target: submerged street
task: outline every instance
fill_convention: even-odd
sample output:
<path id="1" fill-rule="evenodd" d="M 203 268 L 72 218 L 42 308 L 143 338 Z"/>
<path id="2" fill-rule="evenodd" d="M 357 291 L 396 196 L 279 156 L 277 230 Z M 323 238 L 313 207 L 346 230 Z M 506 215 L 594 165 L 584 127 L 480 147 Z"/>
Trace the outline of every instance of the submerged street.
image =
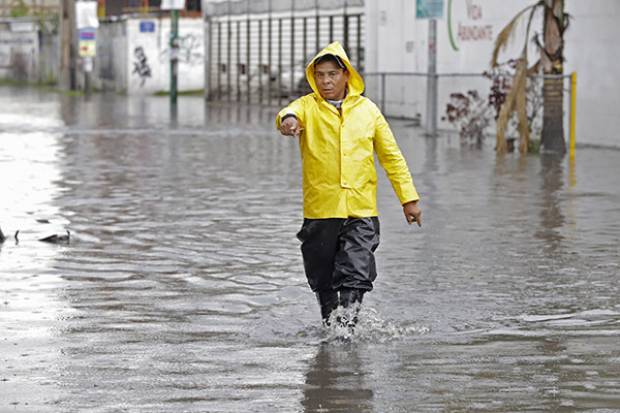
<path id="1" fill-rule="evenodd" d="M 381 243 L 377 253 L 379 275 L 373 292 L 366 295 L 359 328 L 352 337 L 321 328 L 318 306 L 306 282 L 296 233 L 302 224 L 301 176 L 298 143 L 275 132 L 275 108 L 227 104 L 206 104 L 202 97 L 180 97 L 177 119 L 170 118 L 167 98 L 106 95 L 71 97 L 36 90 L 2 87 L 0 91 L 0 226 L 8 239 L 0 247 L 0 412 L 399 412 L 620 411 L 620 150 L 578 148 L 575 162 L 514 154 L 497 158 L 490 138 L 481 149 L 462 146 L 457 136 L 424 137 L 423 131 L 402 121 L 390 122 L 422 198 L 423 227 L 408 226 L 383 170 L 378 170 Z M 70 230 L 69 244 L 46 244 L 37 239 Z M 12 236 L 19 229 L 19 243 Z"/>

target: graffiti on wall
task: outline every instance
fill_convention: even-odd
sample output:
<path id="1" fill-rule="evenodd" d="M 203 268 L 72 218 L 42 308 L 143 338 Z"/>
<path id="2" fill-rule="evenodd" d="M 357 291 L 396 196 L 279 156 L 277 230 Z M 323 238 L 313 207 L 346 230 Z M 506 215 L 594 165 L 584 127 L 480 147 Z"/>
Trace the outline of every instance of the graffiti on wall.
<path id="1" fill-rule="evenodd" d="M 134 48 L 134 69 L 132 73 L 137 75 L 140 79 L 140 87 L 143 87 L 147 79 L 151 77 L 151 69 L 146 55 L 142 46 L 138 46 Z"/>
<path id="2" fill-rule="evenodd" d="M 458 22 L 455 31 L 453 17 L 454 12 L 453 4 L 453 0 L 449 0 L 448 7 L 448 28 L 450 43 L 454 50 L 459 51 L 459 42 L 493 41 L 493 26 L 490 24 L 482 24 L 483 12 L 482 5 L 474 3 L 474 0 L 466 0 L 466 20 Z"/>
<path id="3" fill-rule="evenodd" d="M 185 63 L 191 66 L 203 64 L 204 56 L 201 37 L 193 33 L 192 33 L 181 36 L 178 37 L 179 48 L 178 53 L 178 58 L 180 63 Z M 169 51 L 170 49 L 168 44 L 167 46 L 160 54 L 160 61 L 166 61 L 170 59 Z"/>

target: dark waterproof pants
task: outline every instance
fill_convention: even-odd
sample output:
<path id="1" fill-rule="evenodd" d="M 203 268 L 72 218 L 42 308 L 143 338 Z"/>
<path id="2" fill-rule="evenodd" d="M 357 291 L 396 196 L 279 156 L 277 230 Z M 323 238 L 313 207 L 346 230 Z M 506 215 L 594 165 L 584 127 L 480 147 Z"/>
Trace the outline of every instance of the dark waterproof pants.
<path id="1" fill-rule="evenodd" d="M 305 272 L 311 289 L 317 293 L 351 289 L 366 291 L 372 290 L 374 281 L 377 275 L 374 253 L 379 244 L 380 227 L 378 217 L 356 218 L 305 219 L 302 227 L 297 236 L 302 242 L 301 248 L 304 262 Z"/>

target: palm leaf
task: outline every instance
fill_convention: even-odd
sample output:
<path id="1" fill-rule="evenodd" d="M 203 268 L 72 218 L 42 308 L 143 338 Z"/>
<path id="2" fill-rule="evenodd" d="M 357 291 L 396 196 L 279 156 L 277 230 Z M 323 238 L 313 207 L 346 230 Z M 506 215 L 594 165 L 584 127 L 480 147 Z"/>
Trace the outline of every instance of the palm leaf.
<path id="1" fill-rule="evenodd" d="M 559 21 L 563 21 L 564 9 L 564 0 L 554 0 L 552 3 L 552 11 L 554 15 Z"/>
<path id="2" fill-rule="evenodd" d="M 544 7 L 551 2 L 558 0 L 541 0 L 521 10 L 502 30 L 496 40 L 491 63 L 492 67 L 496 67 L 498 64 L 497 59 L 500 51 L 506 48 L 509 41 L 516 31 L 515 28 L 522 17 L 529 11 L 529 16 L 526 29 L 525 43 L 520 57 L 517 64 L 512 86 L 500 110 L 497 122 L 496 149 L 498 153 L 505 153 L 507 144 L 506 146 L 505 132 L 513 112 L 517 113 L 519 140 L 519 149 L 521 153 L 527 152 L 529 140 L 529 125 L 527 115 L 527 76 L 539 68 L 540 60 L 528 70 L 528 53 L 527 53 L 530 29 L 534 15 L 538 7 Z"/>
<path id="3" fill-rule="evenodd" d="M 499 64 L 497 60 L 500 52 L 505 50 L 516 31 L 515 28 L 517 27 L 520 20 L 527 11 L 531 10 L 531 11 L 528 23 L 528 33 L 529 31 L 529 25 L 532 19 L 533 13 L 537 7 L 544 5 L 544 0 L 541 0 L 525 8 L 518 13 L 513 18 L 500 32 L 496 39 L 491 60 L 491 67 L 495 67 Z M 528 35 L 526 36 L 525 49 L 527 48 Z"/>
<path id="4" fill-rule="evenodd" d="M 504 153 L 506 150 L 506 145 L 505 132 L 512 114 L 516 109 L 519 119 L 520 151 L 525 140 L 525 148 L 527 151 L 527 142 L 529 139 L 529 128 L 527 120 L 526 104 L 527 61 L 523 55 L 517 62 L 516 71 L 513 80 L 513 84 L 500 111 L 497 122 L 496 149 L 497 153 Z"/>
<path id="5" fill-rule="evenodd" d="M 517 113 L 518 120 L 519 142 L 519 149 L 521 154 L 527 153 L 529 138 L 529 124 L 527 114 L 527 62 L 523 61 L 521 68 L 517 68 L 523 73 L 518 80 L 520 82 L 516 86 L 517 90 L 515 100 L 516 105 L 515 109 Z"/>

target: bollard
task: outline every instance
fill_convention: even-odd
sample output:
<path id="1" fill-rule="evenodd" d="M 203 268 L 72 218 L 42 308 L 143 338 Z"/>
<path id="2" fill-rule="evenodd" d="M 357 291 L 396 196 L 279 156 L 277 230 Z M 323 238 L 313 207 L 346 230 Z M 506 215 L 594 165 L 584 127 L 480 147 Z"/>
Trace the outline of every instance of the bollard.
<path id="1" fill-rule="evenodd" d="M 569 158 L 574 160 L 575 156 L 576 134 L 576 94 L 577 76 L 576 72 L 572 72 L 570 77 L 571 83 L 570 91 L 571 93 L 570 100 L 571 98 L 570 109 L 570 121 L 569 144 Z"/>
<path id="2" fill-rule="evenodd" d="M 437 136 L 437 100 L 438 87 L 437 64 L 437 23 L 436 19 L 430 19 L 428 27 L 428 65 L 426 113 L 426 127 L 428 136 Z"/>

